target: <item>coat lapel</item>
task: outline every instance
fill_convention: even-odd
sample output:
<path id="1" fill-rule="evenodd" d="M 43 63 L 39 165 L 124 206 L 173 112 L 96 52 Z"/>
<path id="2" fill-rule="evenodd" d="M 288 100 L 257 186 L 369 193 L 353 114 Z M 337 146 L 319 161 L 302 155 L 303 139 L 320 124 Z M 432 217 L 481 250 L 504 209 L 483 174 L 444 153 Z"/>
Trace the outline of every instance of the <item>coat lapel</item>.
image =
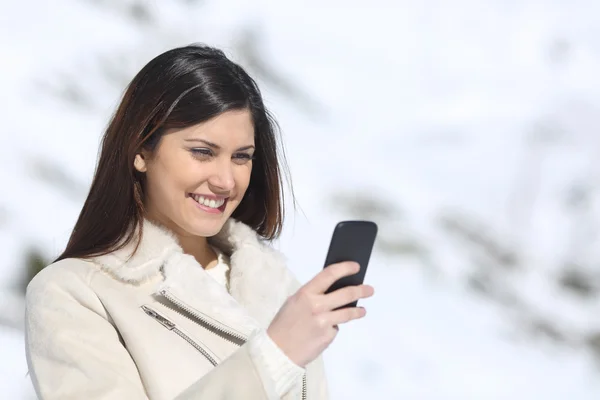
<path id="1" fill-rule="evenodd" d="M 295 292 L 299 286 L 298 282 L 286 266 L 286 261 L 282 254 L 271 247 L 261 240 L 251 228 L 240 222 L 230 220 L 224 227 L 221 232 L 210 240 L 211 243 L 229 255 L 231 268 L 230 277 L 230 295 L 253 317 L 264 327 L 268 325 L 288 296 Z"/>
<path id="2" fill-rule="evenodd" d="M 216 237 L 209 238 L 209 242 L 230 257 L 230 291 L 216 282 L 191 255 L 184 254 L 174 235 L 162 228 L 147 221 L 144 222 L 142 238 L 134 254 L 135 242 L 108 255 L 97 257 L 93 260 L 114 278 L 131 285 L 140 285 L 159 275 L 163 278 L 156 291 L 157 296 L 166 292 L 207 319 L 223 324 L 244 336 L 248 336 L 259 327 L 266 328 L 287 297 L 295 291 L 299 285 L 286 266 L 283 256 L 268 245 L 248 226 L 230 218 Z"/>

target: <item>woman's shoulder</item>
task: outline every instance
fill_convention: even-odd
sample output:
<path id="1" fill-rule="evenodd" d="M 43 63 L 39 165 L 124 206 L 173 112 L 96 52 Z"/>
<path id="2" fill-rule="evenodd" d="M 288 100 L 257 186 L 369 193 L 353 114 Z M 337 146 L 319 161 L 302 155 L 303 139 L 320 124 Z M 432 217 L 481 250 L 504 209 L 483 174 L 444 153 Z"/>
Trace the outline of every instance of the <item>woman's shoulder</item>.
<path id="1" fill-rule="evenodd" d="M 54 291 L 72 292 L 90 287 L 91 278 L 98 269 L 93 262 L 84 259 L 74 258 L 67 258 L 55 262 L 47 266 L 37 273 L 29 283 L 27 287 L 27 297 L 29 298 Z"/>
<path id="2" fill-rule="evenodd" d="M 99 270 L 92 262 L 81 259 L 69 258 L 52 263 L 40 271 L 29 283 L 26 294 L 26 308 L 25 319 L 27 346 L 31 349 L 46 354 L 48 343 L 58 343 L 64 340 L 70 344 L 73 337 L 78 338 L 81 327 L 98 329 L 95 334 L 112 322 L 98 294 L 91 285 L 92 278 Z"/>

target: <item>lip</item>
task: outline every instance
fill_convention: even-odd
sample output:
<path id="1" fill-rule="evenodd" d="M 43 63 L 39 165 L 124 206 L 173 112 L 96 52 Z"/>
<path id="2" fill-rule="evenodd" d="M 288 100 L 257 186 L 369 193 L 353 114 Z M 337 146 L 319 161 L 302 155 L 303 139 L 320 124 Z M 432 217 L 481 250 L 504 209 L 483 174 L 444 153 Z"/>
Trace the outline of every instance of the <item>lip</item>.
<path id="1" fill-rule="evenodd" d="M 193 193 L 189 193 L 188 196 L 193 196 L 191 195 L 197 196 L 201 196 L 208 199 L 215 200 L 227 199 L 230 197 L 228 196 L 219 195 L 209 194 Z"/>

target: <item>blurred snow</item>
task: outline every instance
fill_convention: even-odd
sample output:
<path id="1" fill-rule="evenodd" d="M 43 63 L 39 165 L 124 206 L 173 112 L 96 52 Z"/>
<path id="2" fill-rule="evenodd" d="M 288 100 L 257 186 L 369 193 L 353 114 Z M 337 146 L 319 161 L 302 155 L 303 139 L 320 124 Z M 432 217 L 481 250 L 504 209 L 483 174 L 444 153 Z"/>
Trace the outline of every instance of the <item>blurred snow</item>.
<path id="1" fill-rule="evenodd" d="M 307 281 L 321 268 L 334 224 L 345 216 L 341 208 L 331 204 L 331 196 L 340 190 L 371 193 L 399 207 L 411 232 L 428 245 L 439 272 L 432 278 L 419 262 L 375 254 L 367 276 L 378 294 L 366 302 L 368 318 L 344 327 L 326 355 L 332 399 L 388 398 L 409 399 L 594 399 L 600 397 L 600 373 L 583 349 L 558 347 L 547 341 L 524 339 L 511 322 L 516 316 L 464 289 L 464 271 L 468 262 L 438 229 L 440 215 L 464 211 L 482 220 L 504 240 L 519 245 L 531 269 L 508 276 L 515 291 L 537 312 L 571 327 L 598 328 L 598 301 L 584 302 L 559 298 L 548 277 L 567 251 L 571 220 L 564 210 L 561 197 L 572 183 L 597 177 L 600 46 L 600 3 L 590 1 L 453 1 L 289 2 L 228 0 L 185 7 L 185 2 L 148 2 L 156 23 L 135 25 L 115 10 L 132 2 L 104 2 L 62 0 L 13 2 L 0 13 L 0 46 L 4 48 L 0 97 L 6 112 L 0 143 L 0 212 L 5 209 L 6 223 L 0 227 L 2 285 L 7 287 L 17 279 L 25 245 L 33 243 L 53 258 L 65 245 L 93 172 L 100 135 L 123 89 L 100 80 L 99 56 L 112 58 L 131 75 L 152 57 L 169 47 L 200 41 L 221 47 L 236 59 L 239 42 L 252 32 L 258 36 L 265 60 L 315 104 L 295 103 L 267 82 L 260 82 L 267 103 L 281 123 L 300 211 L 290 218 L 280 244 L 298 278 Z M 32 397 L 20 331 L 1 329 L 0 389 L 6 398 Z M 75 79 L 82 93 L 93 94 L 87 107 L 78 108 L 57 100 L 50 88 L 59 88 L 61 76 Z M 69 195 L 39 178 L 53 163 L 61 166 L 75 182 Z M 121 57 L 133 53 L 133 61 Z"/>

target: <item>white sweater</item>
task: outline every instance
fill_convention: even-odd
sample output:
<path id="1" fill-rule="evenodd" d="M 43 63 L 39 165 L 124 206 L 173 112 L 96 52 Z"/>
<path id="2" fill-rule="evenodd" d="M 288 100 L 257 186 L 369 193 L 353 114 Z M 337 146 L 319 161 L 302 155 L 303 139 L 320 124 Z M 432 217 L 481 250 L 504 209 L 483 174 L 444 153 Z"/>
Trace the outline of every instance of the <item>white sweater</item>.
<path id="1" fill-rule="evenodd" d="M 280 397 L 284 395 L 298 383 L 305 371 L 288 358 L 272 340 L 265 331 L 260 332 L 256 341 L 252 342 L 255 348 L 253 353 L 263 355 L 257 359 L 260 364 L 259 371 L 264 371 L 267 377 L 274 382 L 277 392 Z M 205 271 L 214 279 L 229 290 L 229 261 L 226 256 L 216 248 L 214 249 L 218 257 L 218 261 L 217 265 Z"/>

